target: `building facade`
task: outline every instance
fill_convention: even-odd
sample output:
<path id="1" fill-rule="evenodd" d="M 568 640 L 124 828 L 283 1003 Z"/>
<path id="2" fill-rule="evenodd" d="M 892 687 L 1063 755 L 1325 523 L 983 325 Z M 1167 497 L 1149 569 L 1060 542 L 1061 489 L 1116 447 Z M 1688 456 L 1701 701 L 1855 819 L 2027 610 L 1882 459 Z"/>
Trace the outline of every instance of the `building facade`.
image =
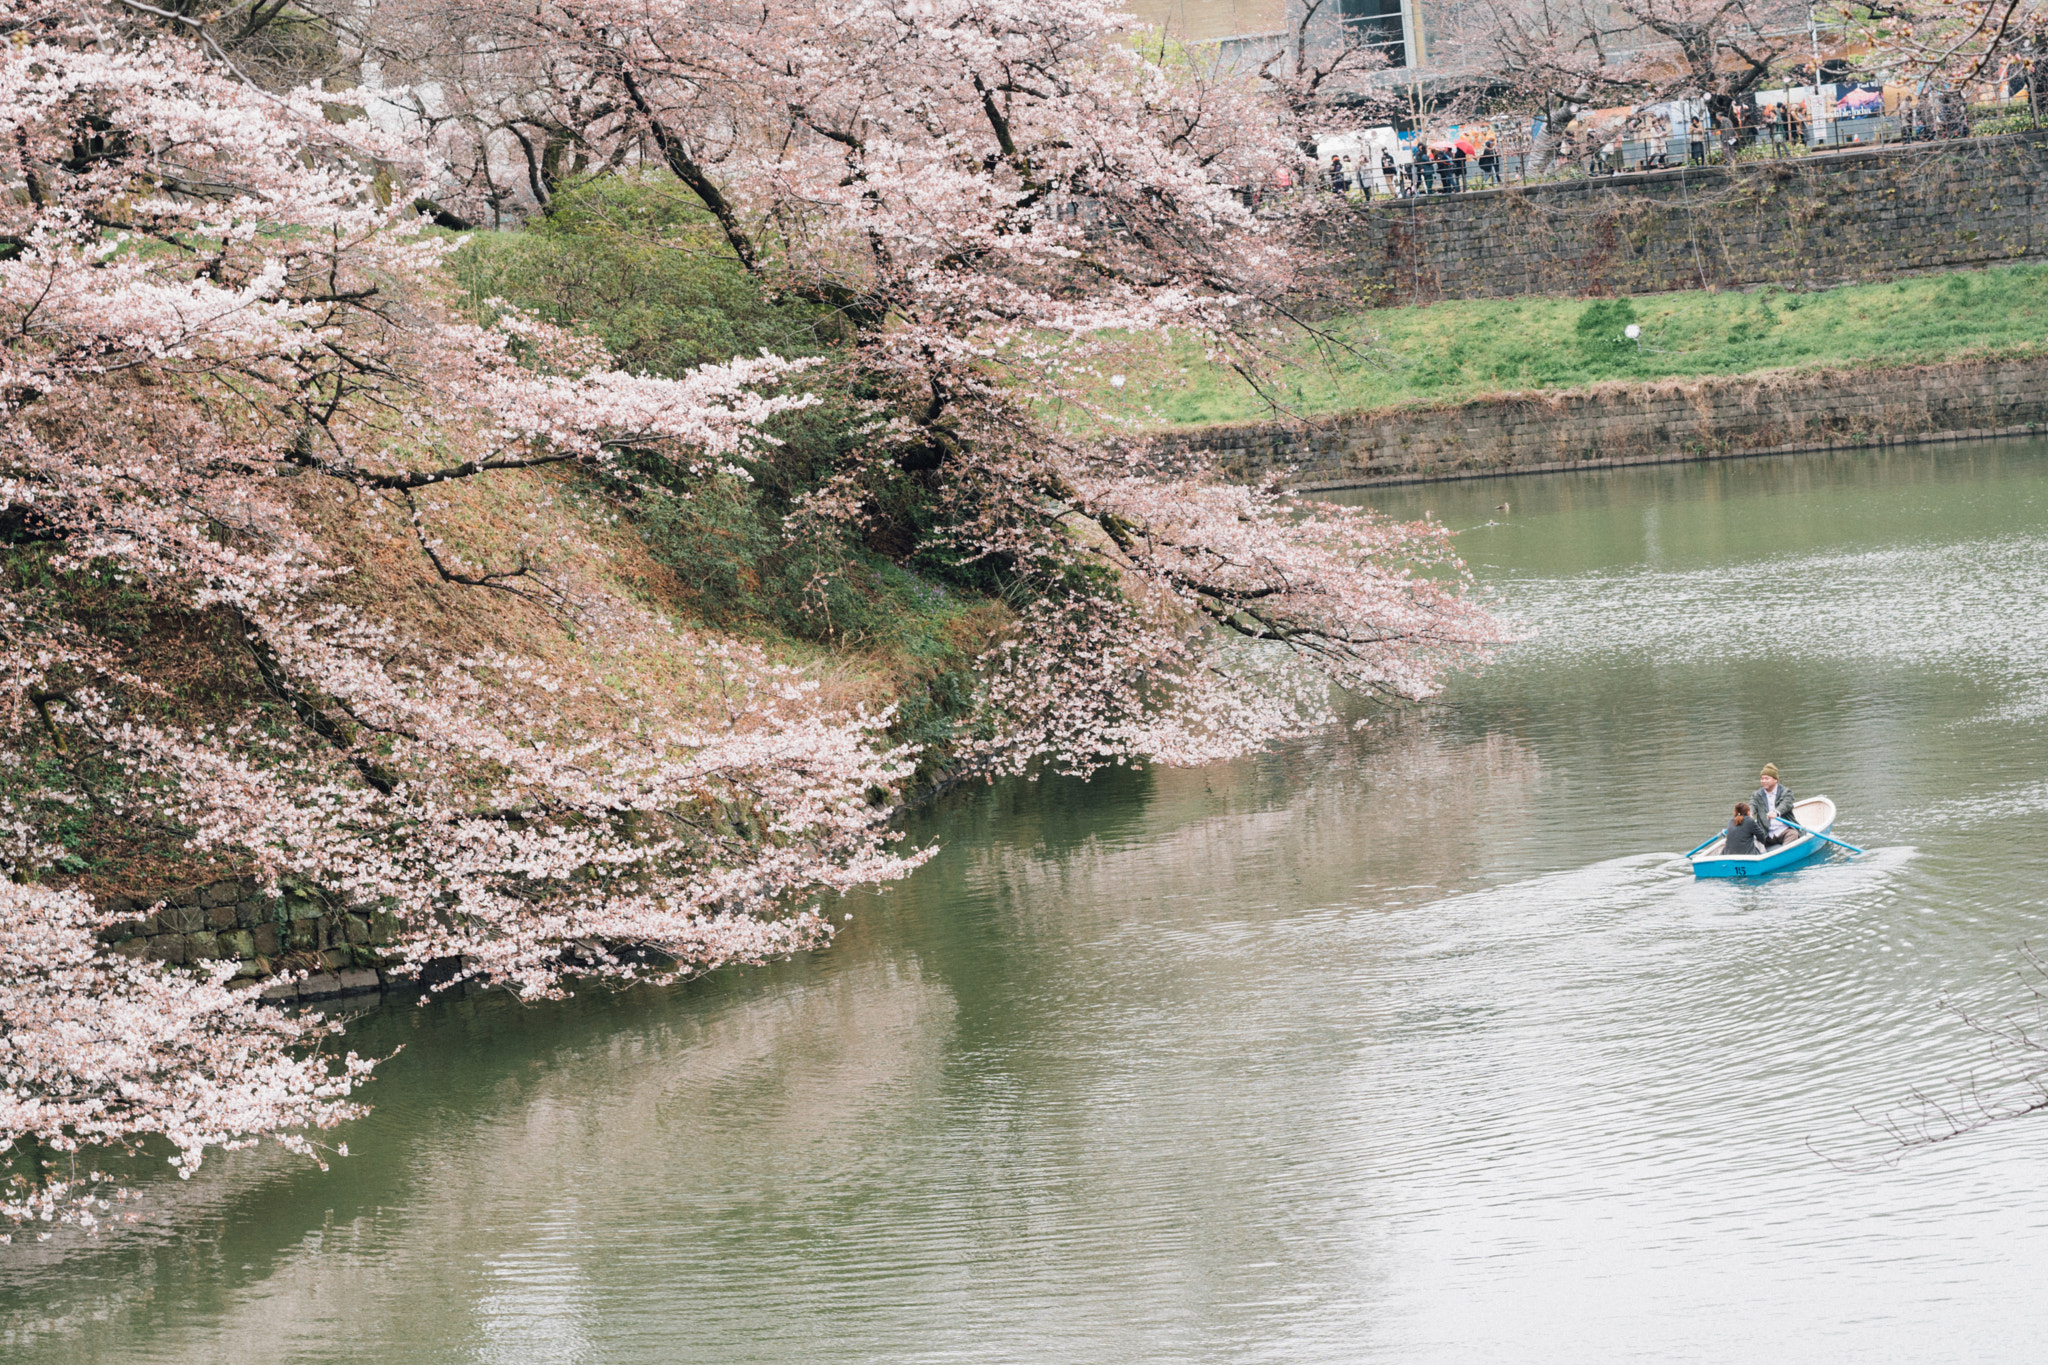
<path id="1" fill-rule="evenodd" d="M 1347 42 L 1370 47 L 1385 57 L 1387 70 L 1412 70 L 1431 66 L 1427 13 L 1418 0 L 1130 0 L 1129 10 L 1143 22 L 1187 43 L 1216 45 L 1223 53 L 1240 61 L 1262 61 L 1301 40 L 1313 49 L 1328 49 Z"/>

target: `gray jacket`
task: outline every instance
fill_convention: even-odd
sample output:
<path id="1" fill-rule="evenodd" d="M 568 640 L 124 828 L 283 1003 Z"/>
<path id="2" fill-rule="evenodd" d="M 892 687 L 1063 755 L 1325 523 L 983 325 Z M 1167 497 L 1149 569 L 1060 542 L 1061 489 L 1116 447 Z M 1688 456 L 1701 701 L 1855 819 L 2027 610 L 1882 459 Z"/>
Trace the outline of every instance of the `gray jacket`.
<path id="1" fill-rule="evenodd" d="M 1780 820 L 1789 821 L 1795 819 L 1793 793 L 1782 780 L 1778 783 L 1775 793 L 1768 793 L 1760 787 L 1749 799 L 1754 816 L 1763 823 L 1773 814 Z"/>
<path id="2" fill-rule="evenodd" d="M 1766 831 L 1753 816 L 1739 821 L 1731 820 L 1724 831 L 1724 843 L 1720 852 L 1724 855 L 1746 855 L 1761 852 L 1766 839 Z"/>

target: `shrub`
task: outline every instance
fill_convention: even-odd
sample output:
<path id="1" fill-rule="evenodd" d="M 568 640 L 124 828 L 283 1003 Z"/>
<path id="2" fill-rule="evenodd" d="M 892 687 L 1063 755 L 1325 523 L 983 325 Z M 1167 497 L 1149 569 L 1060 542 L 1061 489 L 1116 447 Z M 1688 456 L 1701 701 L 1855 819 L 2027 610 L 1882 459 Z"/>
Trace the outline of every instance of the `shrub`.
<path id="1" fill-rule="evenodd" d="M 1612 364 L 1629 360 L 1636 352 L 1635 343 L 1625 335 L 1625 328 L 1637 322 L 1637 313 L 1627 298 L 1596 300 L 1581 313 L 1574 327 L 1578 349 L 1585 358 L 1597 363 Z"/>

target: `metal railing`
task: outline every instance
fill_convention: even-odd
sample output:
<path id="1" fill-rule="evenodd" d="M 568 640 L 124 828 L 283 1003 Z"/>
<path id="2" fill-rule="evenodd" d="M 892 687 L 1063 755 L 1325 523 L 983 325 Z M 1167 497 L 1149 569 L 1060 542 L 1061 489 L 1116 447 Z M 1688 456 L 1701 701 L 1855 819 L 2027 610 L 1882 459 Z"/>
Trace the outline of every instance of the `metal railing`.
<path id="1" fill-rule="evenodd" d="M 1938 142 L 2039 127 L 2033 106 L 2023 94 L 2005 103 L 1943 106 L 1931 101 L 1890 113 L 1832 114 L 1816 119 L 1704 128 L 1696 139 L 1683 132 L 1663 136 L 1631 131 L 1603 137 L 1596 131 L 1573 140 L 1568 131 L 1564 151 L 1546 155 L 1539 165 L 1523 125 L 1494 125 L 1496 156 L 1468 156 L 1462 164 L 1452 160 L 1398 162 L 1390 178 L 1378 160 L 1344 162 L 1341 186 L 1334 182 L 1326 161 L 1305 178 L 1299 189 L 1406 198 L 1700 165 L 1736 164 L 1860 148 Z"/>

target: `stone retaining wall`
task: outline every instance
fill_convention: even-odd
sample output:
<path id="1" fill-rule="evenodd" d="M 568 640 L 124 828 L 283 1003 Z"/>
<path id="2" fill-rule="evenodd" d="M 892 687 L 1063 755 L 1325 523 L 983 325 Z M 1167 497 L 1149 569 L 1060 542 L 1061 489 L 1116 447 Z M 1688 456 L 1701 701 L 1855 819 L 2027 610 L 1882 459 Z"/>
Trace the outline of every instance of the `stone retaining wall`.
<path id="1" fill-rule="evenodd" d="M 1912 144 L 1717 167 L 1698 167 L 1446 196 L 1362 202 L 1327 242 L 1335 267 L 1372 302 L 1403 304 L 1449 299 L 1543 295 L 1631 295 L 1720 286 L 1821 287 L 1929 271 L 2048 259 L 2048 131 L 1936 144 Z"/>
<path id="2" fill-rule="evenodd" d="M 1311 421 L 1218 427 L 1156 438 L 1161 449 L 1203 451 L 1231 478 L 1259 481 L 1283 470 L 1290 485 L 1305 490 L 1909 442 L 2048 433 L 2048 357 L 1860 371 L 1791 372 L 1640 384 L 1607 384 L 1586 390 L 1512 395 L 1434 408 L 1355 414 Z"/>
<path id="3" fill-rule="evenodd" d="M 288 969 L 312 973 L 299 982 L 275 983 L 263 991 L 264 999 L 276 1001 L 311 1000 L 382 990 L 387 983 L 376 950 L 392 941 L 394 926 L 386 915 L 360 907 L 339 910 L 315 895 L 287 891 L 277 898 L 263 897 L 254 881 L 233 879 L 184 888 L 164 895 L 161 902 L 114 900 L 105 908 L 123 917 L 100 931 L 100 938 L 126 958 L 182 964 L 235 960 L 237 979 L 263 978 Z"/>

